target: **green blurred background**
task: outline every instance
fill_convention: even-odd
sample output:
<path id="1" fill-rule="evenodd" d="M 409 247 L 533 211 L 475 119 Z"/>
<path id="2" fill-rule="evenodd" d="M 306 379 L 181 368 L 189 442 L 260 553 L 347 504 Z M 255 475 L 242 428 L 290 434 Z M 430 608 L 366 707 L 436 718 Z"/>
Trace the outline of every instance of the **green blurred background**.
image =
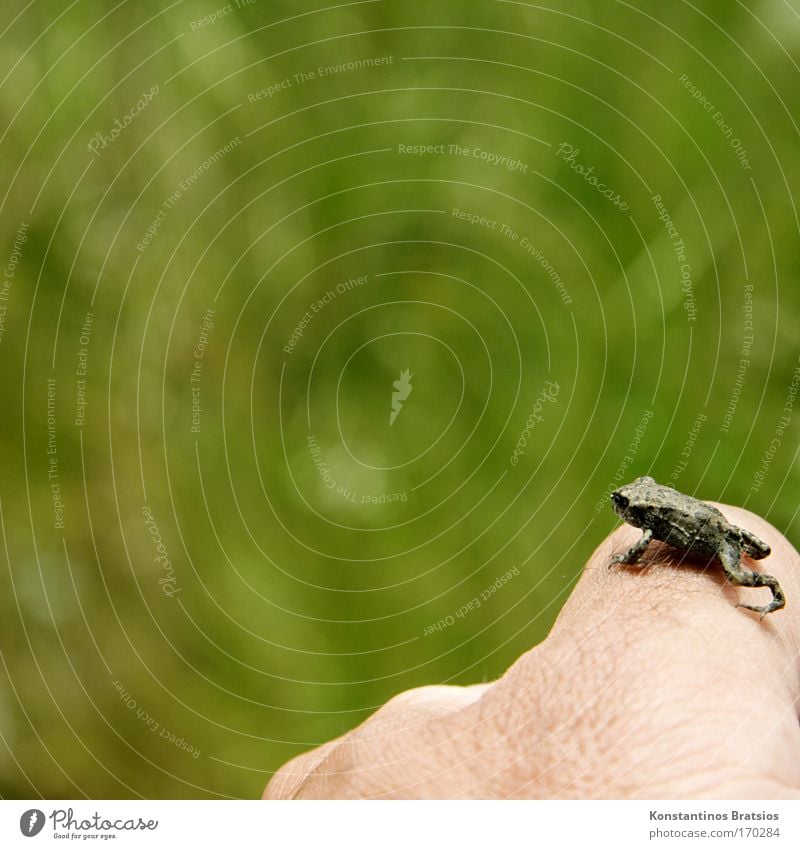
<path id="1" fill-rule="evenodd" d="M 701 497 L 746 505 L 798 542 L 798 241 L 799 2 L 523 2 L 378 0 L 330 6 L 300 2 L 11 2 L 7 4 L 0 57 L 3 276 L 0 280 L 0 359 L 5 377 L 0 455 L 0 649 L 0 794 L 4 797 L 253 797 L 283 761 L 358 724 L 392 695 L 414 685 L 489 681 L 546 634 L 588 556 L 617 522 L 604 502 L 611 487 L 645 472 Z M 392 396 L 405 369 L 413 386 L 391 426 Z"/>

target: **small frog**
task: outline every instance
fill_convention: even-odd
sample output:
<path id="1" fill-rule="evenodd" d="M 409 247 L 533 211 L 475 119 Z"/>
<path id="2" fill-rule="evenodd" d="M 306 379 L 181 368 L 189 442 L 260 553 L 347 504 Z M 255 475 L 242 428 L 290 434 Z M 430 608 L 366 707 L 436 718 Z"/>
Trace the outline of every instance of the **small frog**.
<path id="1" fill-rule="evenodd" d="M 613 562 L 634 564 L 652 539 L 660 540 L 680 549 L 719 558 L 730 583 L 750 587 L 769 586 L 773 597 L 768 605 L 761 607 L 742 604 L 738 605 L 761 614 L 761 620 L 766 614 L 785 607 L 785 598 L 777 580 L 772 576 L 747 570 L 741 567 L 742 554 L 746 554 L 755 559 L 762 559 L 770 555 L 770 547 L 750 532 L 729 523 L 717 508 L 658 483 L 651 477 L 645 475 L 611 493 L 612 507 L 619 517 L 629 524 L 643 530 L 643 535 L 628 551 L 613 558 Z"/>

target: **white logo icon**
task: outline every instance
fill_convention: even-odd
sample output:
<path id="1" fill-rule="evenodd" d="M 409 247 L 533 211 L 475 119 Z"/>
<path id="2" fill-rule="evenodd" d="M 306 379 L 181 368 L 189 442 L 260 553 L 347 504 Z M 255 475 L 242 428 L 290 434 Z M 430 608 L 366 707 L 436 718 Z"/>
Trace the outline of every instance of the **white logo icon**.
<path id="1" fill-rule="evenodd" d="M 413 388 L 410 381 L 413 376 L 408 368 L 402 371 L 398 380 L 394 381 L 393 386 L 396 391 L 392 393 L 391 413 L 389 419 L 389 425 L 391 426 L 401 411 L 403 403 L 407 400 Z"/>

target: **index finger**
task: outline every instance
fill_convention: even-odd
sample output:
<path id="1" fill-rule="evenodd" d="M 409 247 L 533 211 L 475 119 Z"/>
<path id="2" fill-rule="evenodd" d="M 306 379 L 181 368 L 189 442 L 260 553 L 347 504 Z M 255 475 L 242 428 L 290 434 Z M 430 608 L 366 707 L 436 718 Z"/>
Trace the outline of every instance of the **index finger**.
<path id="1" fill-rule="evenodd" d="M 746 589 L 729 585 L 718 560 L 697 559 L 661 543 L 651 543 L 641 565 L 612 565 L 612 555 L 626 551 L 642 533 L 627 525 L 620 526 L 596 549 L 546 641 L 520 658 L 484 699 L 484 714 L 501 718 L 507 736 L 523 742 L 517 761 L 517 774 L 532 776 L 524 786 L 535 795 L 666 798 L 707 796 L 769 798 L 800 795 L 800 733 L 797 716 L 800 693 L 798 654 L 800 623 L 800 556 L 774 527 L 746 510 L 718 505 L 728 520 L 756 534 L 772 547 L 770 557 L 744 565 L 776 576 L 787 598 L 786 607 L 763 618 L 735 605 L 740 601 L 762 605 L 770 597 L 767 589 Z"/>

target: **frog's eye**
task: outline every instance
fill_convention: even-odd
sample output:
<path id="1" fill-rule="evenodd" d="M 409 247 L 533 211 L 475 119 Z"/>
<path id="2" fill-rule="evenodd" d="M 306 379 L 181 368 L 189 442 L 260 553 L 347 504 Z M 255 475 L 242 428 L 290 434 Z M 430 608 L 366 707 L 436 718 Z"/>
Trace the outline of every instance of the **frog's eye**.
<path id="1" fill-rule="evenodd" d="M 629 506 L 629 499 L 617 491 L 613 492 L 611 497 L 615 505 L 620 507 L 625 508 Z"/>

